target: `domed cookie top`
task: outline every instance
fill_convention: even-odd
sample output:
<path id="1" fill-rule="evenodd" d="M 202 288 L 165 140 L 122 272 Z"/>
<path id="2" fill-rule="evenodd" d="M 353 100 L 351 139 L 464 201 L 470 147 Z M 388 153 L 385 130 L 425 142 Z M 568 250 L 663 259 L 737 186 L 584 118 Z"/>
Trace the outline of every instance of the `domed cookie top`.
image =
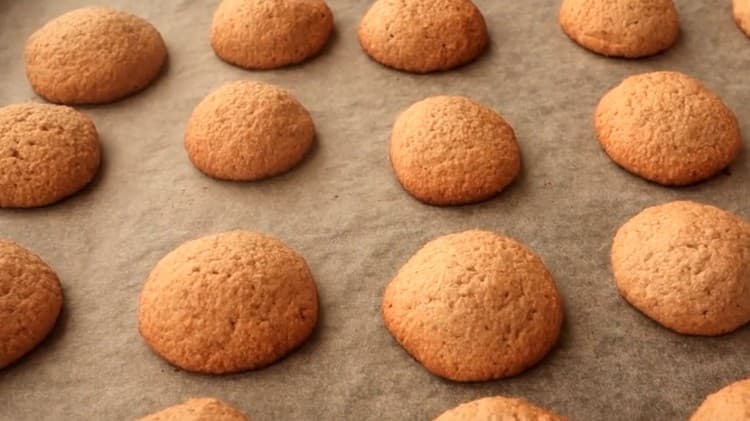
<path id="1" fill-rule="evenodd" d="M 736 22 L 738 26 L 746 35 L 750 36 L 750 0 L 733 0 L 733 15 Z"/>
<path id="2" fill-rule="evenodd" d="M 189 371 L 219 374 L 255 369 L 269 365 L 284 356 L 307 339 L 316 324 L 318 309 L 316 285 L 304 259 L 280 241 L 269 236 L 245 231 L 234 231 L 205 237 L 185 243 L 164 257 L 151 272 L 141 293 L 139 309 L 139 328 L 142 335 L 155 352 L 173 364 Z"/>
<path id="3" fill-rule="evenodd" d="M 542 408 L 536 406 L 522 399 L 495 396 L 479 399 L 462 404 L 445 412 L 433 421 L 481 421 L 512 420 L 535 421 L 564 421 L 567 419 Z"/>
<path id="4" fill-rule="evenodd" d="M 709 395 L 690 418 L 690 421 L 747 421 L 750 413 L 750 379 L 746 379 L 729 385 L 714 393 Z"/>
<path id="5" fill-rule="evenodd" d="M 217 399 L 209 398 L 194 398 L 180 404 L 175 405 L 140 419 L 139 421 L 250 421 L 250 419 L 238 410 L 227 404 Z"/>
<path id="6" fill-rule="evenodd" d="M 416 198 L 427 203 L 439 205 L 453 205 L 477 202 L 494 196 L 512 182 L 519 173 L 521 164 L 520 153 L 513 129 L 501 116 L 492 110 L 465 97 L 449 96 L 438 96 L 426 99 L 413 105 L 399 115 L 393 127 L 390 146 L 390 158 L 396 175 L 403 187 Z"/>
<path id="7" fill-rule="evenodd" d="M 262 179 L 288 171 L 302 160 L 313 144 L 315 132 L 314 123 L 308 111 L 287 91 L 272 85 L 259 82 L 241 81 L 226 84 L 206 97 L 195 109 L 189 119 L 185 135 L 185 146 L 190 159 L 196 167 L 206 174 L 215 178 L 230 180 L 253 180 Z"/>
<path id="8" fill-rule="evenodd" d="M 358 32 L 360 43 L 365 52 L 377 62 L 396 69 L 419 73 L 447 70 L 467 63 L 477 58 L 484 50 L 488 43 L 488 35 L 484 18 L 476 6 L 469 0 L 376 0 L 361 21 Z"/>
<path id="9" fill-rule="evenodd" d="M 680 201 L 647 208 L 624 224 L 614 238 L 611 253 L 612 270 L 617 287 L 624 298 L 632 305 L 662 325 L 679 333 L 695 335 L 718 335 L 730 332 L 750 321 L 750 224 L 730 213 L 715 207 L 688 201 Z"/>
<path id="10" fill-rule="evenodd" d="M 627 0 L 563 0 L 559 15 L 559 21 L 565 33 L 580 45 L 592 51 L 608 56 L 635 58 L 653 55 L 669 48 L 678 40 L 680 29 L 679 19 L 673 0 L 641 0 L 637 1 Z"/>
<path id="11" fill-rule="evenodd" d="M 327 42 L 333 30 L 333 15 L 324 0 L 222 0 L 213 17 L 211 32 L 211 45 L 218 56 L 227 62 L 249 69 L 270 69 L 301 62 L 319 53 Z"/>
<path id="12" fill-rule="evenodd" d="M 97 172 L 100 162 L 100 147 L 97 132 L 93 122 L 84 114 L 65 106 L 30 103 L 7 106 L 0 108 L 0 207 L 37 207 L 54 203 L 79 191 L 90 182 Z"/>
<path id="13" fill-rule="evenodd" d="M 99 7 L 87 7 L 66 13 L 50 21 L 30 36 L 26 44 L 24 57 L 27 77 L 32 87 L 39 95 L 52 102 L 70 104 L 89 104 L 110 102 L 142 90 L 156 78 L 166 59 L 167 51 L 163 40 L 157 30 L 144 19 L 122 11 Z"/>
<path id="14" fill-rule="evenodd" d="M 33 349 L 47 336 L 54 326 L 61 309 L 63 299 L 60 284 L 57 276 L 47 264 L 35 254 L 10 241 L 0 240 L 0 369 L 11 364 Z"/>
<path id="15" fill-rule="evenodd" d="M 597 136 L 602 147 L 615 162 L 627 170 L 648 180 L 665 185 L 689 185 L 712 177 L 731 163 L 739 153 L 741 142 L 739 127 L 734 114 L 721 100 L 698 81 L 684 74 L 676 72 L 654 72 L 629 77 L 605 95 L 598 104 L 595 115 L 595 127 Z"/>
<path id="16" fill-rule="evenodd" d="M 563 318 L 562 301 L 552 277 L 540 258 L 524 246 L 508 238 L 487 231 L 468 231 L 441 237 L 428 243 L 407 262 L 385 289 L 382 311 L 386 327 L 403 347 L 432 373 L 456 381 L 482 381 L 517 375 L 542 359 L 557 341 Z"/>

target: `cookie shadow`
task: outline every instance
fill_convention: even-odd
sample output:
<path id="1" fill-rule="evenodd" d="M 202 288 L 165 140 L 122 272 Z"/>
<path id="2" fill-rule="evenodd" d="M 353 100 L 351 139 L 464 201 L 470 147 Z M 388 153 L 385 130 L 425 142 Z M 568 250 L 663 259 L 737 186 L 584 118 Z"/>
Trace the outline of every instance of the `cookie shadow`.
<path id="1" fill-rule="evenodd" d="M 18 371 L 27 370 L 31 366 L 40 365 L 44 363 L 45 359 L 50 360 L 55 359 L 55 357 L 49 358 L 49 355 L 57 351 L 61 340 L 65 333 L 69 324 L 69 312 L 64 301 L 57 319 L 52 329 L 46 337 L 30 351 L 5 368 L 0 370 L 0 382 L 3 378 L 12 376 Z M 63 290 L 63 297 L 65 295 Z"/>

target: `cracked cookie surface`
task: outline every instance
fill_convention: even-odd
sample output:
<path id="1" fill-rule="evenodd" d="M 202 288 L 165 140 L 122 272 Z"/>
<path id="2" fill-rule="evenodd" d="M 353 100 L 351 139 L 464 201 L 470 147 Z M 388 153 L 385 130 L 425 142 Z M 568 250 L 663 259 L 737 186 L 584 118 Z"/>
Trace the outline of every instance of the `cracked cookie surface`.
<path id="1" fill-rule="evenodd" d="M 63 298 L 59 279 L 52 269 L 38 256 L 17 244 L 10 241 L 0 240 L 0 369 L 13 363 L 36 347 L 49 333 L 54 327 L 62 306 Z"/>
<path id="2" fill-rule="evenodd" d="M 693 77 L 677 72 L 662 71 L 630 76 L 602 97 L 595 111 L 594 122 L 597 137 L 601 146 L 613 161 L 628 171 L 643 178 L 664 185 L 689 185 L 708 179 L 727 167 L 738 156 L 741 146 L 740 130 L 736 117 L 720 98 Z"/>
<path id="3" fill-rule="evenodd" d="M 415 103 L 399 115 L 392 130 L 389 153 L 394 172 L 404 189 L 422 202 L 438 205 L 455 205 L 473 203 L 491 198 L 507 187 L 519 174 L 521 166 L 520 150 L 513 129 L 498 113 L 483 105 L 464 97 L 454 96 L 437 96 Z"/>
<path id="4" fill-rule="evenodd" d="M 289 171 L 302 161 L 314 143 L 315 129 L 312 117 L 300 102 L 288 91 L 267 83 L 248 81 L 238 81 L 225 84 L 202 100 L 196 107 L 190 116 L 185 133 L 184 144 L 190 160 L 200 171 L 214 178 L 237 181 L 247 181 L 263 179 Z"/>
<path id="5" fill-rule="evenodd" d="M 98 135 L 94 124 L 88 116 L 69 107 L 46 104 L 27 103 L 7 106 L 0 109 L 0 207 L 11 208 L 25 208 L 45 206 L 59 201 L 83 189 L 94 177 L 99 169 L 101 153 Z"/>
<path id="6" fill-rule="evenodd" d="M 653 55 L 670 48 L 678 39 L 680 30 L 679 16 L 672 0 L 564 0 L 559 11 L 559 22 L 564 32 L 577 43 L 589 50 L 608 56 L 635 58 Z"/>
<path id="7" fill-rule="evenodd" d="M 615 282 L 620 293 L 630 304 L 663 326 L 679 333 L 694 335 L 719 335 L 731 332 L 750 321 L 750 224 L 734 214 L 712 206 L 689 201 L 678 201 L 647 208 L 626 222 L 617 232 L 612 243 L 611 262 Z"/>
<path id="8" fill-rule="evenodd" d="M 301 62 L 318 54 L 323 48 L 333 32 L 333 16 L 326 2 L 322 0 L 223 0 L 217 8 L 213 16 L 210 39 L 212 47 L 218 56 L 227 62 L 249 69 L 271 69 Z"/>
<path id="9" fill-rule="evenodd" d="M 171 363 L 188 371 L 219 374 L 262 368 L 283 357 L 306 340 L 316 325 L 318 313 L 317 289 L 311 273 L 304 259 L 280 241 L 267 235 L 244 231 L 233 231 L 203 237 L 183 244 L 160 260 L 148 277 L 140 296 L 138 315 L 141 335 L 156 353 Z"/>
<path id="10" fill-rule="evenodd" d="M 440 237 L 428 243 L 408 260 L 385 289 L 382 305 L 382 314 L 387 328 L 400 344 L 431 373 L 455 381 L 483 381 L 517 375 L 541 360 L 555 344 L 559 335 L 563 318 L 562 301 L 552 276 L 538 256 L 516 241 L 491 232 L 474 230 Z"/>
<path id="11" fill-rule="evenodd" d="M 485 50 L 489 39 L 485 21 L 479 9 L 469 0 L 377 0 L 364 15 L 359 25 L 358 34 L 361 46 L 366 53 L 376 61 L 388 67 L 416 73 L 426 73 L 451 69 L 473 61 Z"/>
<path id="12" fill-rule="evenodd" d="M 26 43 L 24 57 L 27 77 L 33 89 L 41 96 L 51 102 L 67 104 L 94 104 L 111 102 L 133 94 L 147 87 L 159 74 L 167 56 L 166 46 L 159 32 L 148 21 L 129 13 L 109 8 L 97 7 L 87 7 L 68 12 L 50 21 L 30 36 Z"/>

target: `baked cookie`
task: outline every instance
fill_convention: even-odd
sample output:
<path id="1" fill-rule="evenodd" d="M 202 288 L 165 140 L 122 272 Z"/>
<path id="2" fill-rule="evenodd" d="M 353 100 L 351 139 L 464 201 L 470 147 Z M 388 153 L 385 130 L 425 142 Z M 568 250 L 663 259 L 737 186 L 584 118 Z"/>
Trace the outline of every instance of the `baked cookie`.
<path id="1" fill-rule="evenodd" d="M 138 421 L 250 421 L 250 419 L 238 410 L 227 404 L 217 399 L 209 398 L 194 398 L 178 405 L 172 406 L 158 412 L 139 419 Z"/>
<path id="2" fill-rule="evenodd" d="M 485 49 L 488 43 L 488 34 L 484 19 L 478 8 L 469 0 L 377 0 L 362 18 L 358 32 L 360 43 L 364 51 L 376 61 L 386 66 L 401 70 L 417 73 L 426 73 L 451 69 L 475 60 Z"/>
<path id="3" fill-rule="evenodd" d="M 301 62 L 318 54 L 331 36 L 334 26 L 332 13 L 324 0 L 223 0 L 214 13 L 210 36 L 212 48 L 219 57 L 228 62 L 247 69 L 271 69 Z"/>
<path id="4" fill-rule="evenodd" d="M 517 375 L 541 360 L 555 344 L 559 335 L 563 318 L 562 301 L 552 277 L 540 258 L 529 249 L 515 241 L 491 232 L 474 230 L 440 237 L 428 243 L 409 260 L 385 289 L 382 310 L 385 325 L 398 342 L 431 373 L 455 381 L 483 381 Z"/>
<path id="5" fill-rule="evenodd" d="M 746 35 L 750 36 L 750 0 L 733 0 L 733 15 L 736 22 L 738 26 Z"/>
<path id="6" fill-rule="evenodd" d="M 204 237 L 185 243 L 164 257 L 151 272 L 141 293 L 138 313 L 140 333 L 155 352 L 171 363 L 189 371 L 216 374 L 230 373 L 261 368 L 275 362 L 303 343 L 311 333 L 317 322 L 318 306 L 316 285 L 304 259 L 280 241 L 270 236 L 244 231 L 233 231 Z"/>
<path id="7" fill-rule="evenodd" d="M 437 417 L 434 421 L 498 421 L 502 420 L 539 421 L 565 421 L 566 418 L 556 415 L 549 411 L 534 405 L 522 399 L 497 396 L 480 399 L 465 403 L 447 411 Z"/>
<path id="8" fill-rule="evenodd" d="M 90 118 L 70 107 L 45 104 L 28 103 L 8 106 L 0 108 L 0 207 L 26 208 L 44 206 L 54 203 L 79 191 L 91 181 L 97 172 L 100 164 L 100 146 L 96 129 Z"/>
<path id="9" fill-rule="evenodd" d="M 158 76 L 167 56 L 166 46 L 159 32 L 146 20 L 125 12 L 103 7 L 86 7 L 66 13 L 52 20 L 31 35 L 27 41 L 24 54 L 27 78 L 35 92 L 51 102 L 69 104 L 92 104 L 112 102 L 144 89 Z"/>
<path id="10" fill-rule="evenodd" d="M 608 56 L 635 58 L 653 55 L 670 48 L 678 40 L 680 29 L 679 16 L 672 0 L 640 0 L 635 2 L 631 0 L 563 0 L 559 14 L 559 22 L 564 32 L 573 40 L 588 50 Z"/>
<path id="11" fill-rule="evenodd" d="M 416 103 L 400 114 L 393 127 L 390 144 L 390 157 L 395 174 L 404 188 L 416 198 L 426 203 L 438 205 L 454 205 L 478 202 L 496 195 L 512 182 L 520 172 L 521 162 L 519 149 L 513 129 L 501 116 L 492 110 L 465 97 L 451 96 L 436 96 Z"/>
<path id="12" fill-rule="evenodd" d="M 750 417 L 750 379 L 738 381 L 708 396 L 691 417 L 689 421 L 747 421 Z"/>
<path id="13" fill-rule="evenodd" d="M 311 148 L 315 134 L 314 123 L 308 111 L 287 91 L 267 83 L 245 81 L 227 83 L 206 97 L 194 110 L 188 122 L 185 137 L 185 147 L 192 163 L 205 174 L 218 179 L 245 181 L 262 179 L 286 172 L 299 163 Z"/>
<path id="14" fill-rule="evenodd" d="M 735 115 L 719 98 L 698 81 L 684 74 L 676 72 L 654 72 L 629 77 L 605 95 L 598 104 L 595 114 L 595 130 L 600 143 L 605 152 L 619 165 L 630 172 L 648 180 L 665 185 L 689 185 L 712 177 L 730 164 L 738 155 L 741 144 L 740 130 Z"/>
<path id="15" fill-rule="evenodd" d="M 50 267 L 35 254 L 10 241 L 0 240 L 0 370 L 17 360 L 37 346 L 49 333 L 55 324 L 61 309 L 63 300 L 60 283 L 57 276 Z"/>
<path id="16" fill-rule="evenodd" d="M 633 306 L 665 327 L 682 334 L 697 335 L 721 335 L 732 331 L 750 321 L 750 224 L 730 213 L 715 207 L 688 201 L 677 201 L 645 209 L 622 226 L 614 237 L 611 253 L 611 263 L 615 281 L 622 296 Z"/>

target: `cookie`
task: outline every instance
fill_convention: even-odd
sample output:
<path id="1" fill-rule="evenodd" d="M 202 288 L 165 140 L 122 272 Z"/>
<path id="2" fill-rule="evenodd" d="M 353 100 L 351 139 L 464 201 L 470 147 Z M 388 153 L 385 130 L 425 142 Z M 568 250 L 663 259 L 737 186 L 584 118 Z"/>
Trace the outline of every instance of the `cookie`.
<path id="1" fill-rule="evenodd" d="M 142 90 L 158 76 L 167 56 L 167 49 L 159 32 L 146 20 L 123 11 L 100 7 L 86 7 L 66 13 L 52 20 L 31 35 L 27 41 L 24 56 L 27 78 L 36 93 L 51 102 L 67 104 L 95 104 L 112 102 Z"/>
<path id="2" fill-rule="evenodd" d="M 750 224 L 733 214 L 715 207 L 688 201 L 677 201 L 645 209 L 624 224 L 615 235 L 611 251 L 611 264 L 616 285 L 621 294 L 629 303 L 649 317 L 665 327 L 681 334 L 698 335 L 721 335 L 732 331 L 750 321 Z"/>
<path id="3" fill-rule="evenodd" d="M 588 50 L 607 56 L 634 58 L 650 56 L 668 49 L 676 43 L 680 32 L 679 16 L 672 0 L 642 0 L 635 2 L 631 0 L 563 0 L 559 13 L 559 22 L 564 32 L 574 41 Z"/>
<path id="4" fill-rule="evenodd" d="M 478 202 L 496 195 L 512 182 L 520 172 L 521 163 L 520 152 L 513 129 L 501 116 L 492 110 L 465 97 L 451 96 L 436 96 L 416 103 L 400 114 L 394 125 L 390 142 L 390 158 L 395 174 L 404 188 L 416 198 L 426 203 L 438 205 L 456 205 Z"/>
<path id="5" fill-rule="evenodd" d="M 299 63 L 318 54 L 323 48 L 331 36 L 334 26 L 332 13 L 324 0 L 222 0 L 213 16 L 210 39 L 212 48 L 219 57 L 229 63 L 248 69 L 271 69 Z"/>
<path id="6" fill-rule="evenodd" d="M 70 107 L 46 104 L 27 103 L 0 107 L 0 208 L 24 208 L 44 206 L 57 202 L 79 191 L 91 181 L 97 172 L 100 164 L 100 146 L 96 128 L 90 118 Z"/>
<path id="7" fill-rule="evenodd" d="M 735 115 L 720 99 L 697 80 L 678 72 L 654 72 L 629 77 L 609 92 L 600 100 L 595 113 L 595 130 L 601 146 L 613 161 L 628 171 L 643 178 L 663 185 L 674 186 L 689 185 L 711 178 L 730 164 L 738 156 L 741 145 L 740 131 Z"/>
<path id="8" fill-rule="evenodd" d="M 536 406 L 522 399 L 496 396 L 479 399 L 465 403 L 447 411 L 437 417 L 434 421 L 486 421 L 513 420 L 536 421 L 564 421 L 567 419 L 542 408 Z"/>
<path id="9" fill-rule="evenodd" d="M 141 335 L 156 353 L 171 363 L 188 371 L 216 374 L 230 373 L 261 368 L 275 362 L 303 343 L 310 335 L 317 322 L 318 306 L 316 285 L 304 259 L 280 241 L 267 235 L 244 231 L 233 231 L 204 237 L 185 243 L 164 257 L 150 273 L 140 296 L 138 315 Z"/>
<path id="10" fill-rule="evenodd" d="M 13 242 L 0 239 L 0 369 L 13 363 L 36 347 L 53 329 L 61 309 L 63 300 L 59 279 L 50 267 L 38 256 Z"/>
<path id="11" fill-rule="evenodd" d="M 733 0 L 733 15 L 736 22 L 738 26 L 746 35 L 750 36 L 750 0 Z"/>
<path id="12" fill-rule="evenodd" d="M 217 399 L 211 398 L 194 398 L 180 404 L 172 406 L 158 412 L 142 418 L 137 421 L 250 421 L 250 419 L 235 408 Z"/>
<path id="13" fill-rule="evenodd" d="M 315 133 L 314 123 L 308 111 L 287 91 L 275 86 L 260 82 L 240 81 L 225 84 L 205 98 L 194 110 L 188 122 L 185 134 L 185 148 L 192 163 L 205 174 L 218 179 L 241 181 L 259 180 L 286 172 L 301 162 L 313 144 Z"/>
<path id="14" fill-rule="evenodd" d="M 472 230 L 440 237 L 428 243 L 407 262 L 385 289 L 381 312 L 387 329 L 403 347 L 431 373 L 455 381 L 483 381 L 517 375 L 541 360 L 555 344 L 559 335 L 563 318 L 562 301 L 552 277 L 540 258 L 529 249 L 513 240 L 491 232 Z"/>
<path id="15" fill-rule="evenodd" d="M 745 421 L 749 419 L 750 415 L 750 379 L 738 381 L 708 396 L 691 417 L 689 421 Z"/>
<path id="16" fill-rule="evenodd" d="M 415 73 L 425 73 L 448 70 L 473 61 L 485 50 L 489 39 L 484 18 L 478 8 L 469 0 L 377 0 L 366 13 L 360 22 L 358 33 L 361 47 L 374 60 L 388 67 Z"/>

